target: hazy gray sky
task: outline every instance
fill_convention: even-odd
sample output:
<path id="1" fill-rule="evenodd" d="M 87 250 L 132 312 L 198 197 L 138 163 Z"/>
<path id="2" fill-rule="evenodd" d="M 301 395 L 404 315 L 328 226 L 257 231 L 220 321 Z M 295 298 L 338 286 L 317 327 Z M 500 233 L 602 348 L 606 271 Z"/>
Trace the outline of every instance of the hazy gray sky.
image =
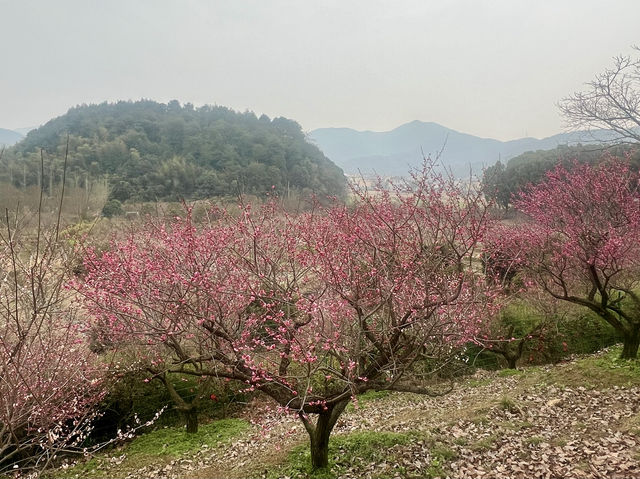
<path id="1" fill-rule="evenodd" d="M 333 126 L 386 131 L 412 119 L 437 122 L 463 132 L 505 140 L 527 135 L 541 137 L 560 132 L 563 126 L 556 107 L 557 100 L 581 88 L 584 83 L 611 64 L 613 55 L 632 53 L 630 45 L 640 43 L 640 1 L 636 0 L 458 0 L 325 0 L 0 0 L 0 127 L 13 128 L 38 125 L 80 103 L 147 98 L 165 102 L 174 98 L 197 105 L 214 104 L 296 119 L 305 130 Z"/>

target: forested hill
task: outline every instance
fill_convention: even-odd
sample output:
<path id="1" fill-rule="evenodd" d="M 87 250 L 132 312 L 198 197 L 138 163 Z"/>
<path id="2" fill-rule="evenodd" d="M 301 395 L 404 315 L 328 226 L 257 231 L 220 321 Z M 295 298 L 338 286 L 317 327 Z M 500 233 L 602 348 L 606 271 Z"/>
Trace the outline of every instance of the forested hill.
<path id="1" fill-rule="evenodd" d="M 18 187 L 39 183 L 40 148 L 44 149 L 47 162 L 44 185 L 60 184 L 67 133 L 71 137 L 66 178 L 81 184 L 87 178 L 107 178 L 111 191 L 111 199 L 146 201 L 159 199 L 198 198 L 249 193 L 260 195 L 275 188 L 281 194 L 294 190 L 322 194 L 339 195 L 343 193 L 346 183 L 342 170 L 334 164 L 315 146 L 307 142 L 299 124 L 289 119 L 260 117 L 251 112 L 240 113 L 221 106 L 195 107 L 175 101 L 165 104 L 145 100 L 134 102 L 107 103 L 74 107 L 65 114 L 32 131 L 9 152 L 7 171 L 0 172 L 5 181 L 11 181 Z"/>
<path id="2" fill-rule="evenodd" d="M 545 174 L 559 164 L 571 169 L 573 162 L 595 164 L 613 157 L 626 159 L 634 169 L 640 168 L 640 150 L 636 144 L 625 144 L 621 145 L 586 145 L 560 146 L 552 150 L 529 151 L 509 160 L 506 165 L 499 161 L 495 164 L 485 169 L 482 182 L 485 194 L 506 209 L 511 203 L 513 198 L 518 196 L 528 185 L 538 183 L 544 179 Z"/>

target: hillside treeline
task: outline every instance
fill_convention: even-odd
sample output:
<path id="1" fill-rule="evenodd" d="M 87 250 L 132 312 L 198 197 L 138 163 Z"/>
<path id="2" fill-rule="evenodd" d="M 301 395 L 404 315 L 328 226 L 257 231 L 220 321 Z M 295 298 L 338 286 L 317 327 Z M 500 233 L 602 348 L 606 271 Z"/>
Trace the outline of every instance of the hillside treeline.
<path id="1" fill-rule="evenodd" d="M 346 184 L 342 171 L 314 145 L 308 142 L 298 123 L 285 118 L 258 117 L 252 112 L 240 113 L 221 106 L 194 107 L 174 100 L 166 104 L 144 100 L 140 101 L 77 106 L 28 134 L 24 140 L 5 153 L 0 170 L 0 180 L 24 188 L 42 183 L 46 191 L 53 191 L 62 181 L 66 141 L 69 134 L 69 152 L 66 173 L 68 185 L 82 187 L 96 180 L 108 181 L 111 199 L 122 201 L 145 201 L 206 198 L 216 196 L 246 194 L 261 195 L 274 189 L 281 194 L 297 191 L 341 196 Z M 44 174 L 41 167 L 41 148 L 44 152 Z"/>
<path id="2" fill-rule="evenodd" d="M 508 161 L 506 165 L 500 161 L 485 170 L 482 181 L 483 189 L 487 197 L 493 200 L 500 206 L 507 210 L 512 201 L 527 185 L 536 184 L 543 180 L 546 173 L 559 164 L 569 166 L 574 162 L 596 164 L 604 159 L 613 157 L 626 158 L 632 165 L 636 169 L 640 168 L 640 150 L 637 145 L 620 145 L 612 146 L 590 144 L 592 145 L 560 146 L 552 150 L 542 150 L 526 152 Z"/>

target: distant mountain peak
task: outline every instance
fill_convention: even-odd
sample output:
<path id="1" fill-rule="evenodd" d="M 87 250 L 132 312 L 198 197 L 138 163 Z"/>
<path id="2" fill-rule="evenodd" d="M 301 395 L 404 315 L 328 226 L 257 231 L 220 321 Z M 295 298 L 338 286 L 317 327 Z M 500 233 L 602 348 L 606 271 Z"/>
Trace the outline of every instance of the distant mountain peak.
<path id="1" fill-rule="evenodd" d="M 523 138 L 507 141 L 479 137 L 451 129 L 438 123 L 414 120 L 386 132 L 359 131 L 347 128 L 323 128 L 312 131 L 309 136 L 322 151 L 348 174 L 360 172 L 367 174 L 375 172 L 384 176 L 396 176 L 408 174 L 408 166 L 417 167 L 422 161 L 422 152 L 435 154 L 441 151 L 440 162 L 456 174 L 467 176 L 471 167 L 478 175 L 482 168 L 494 164 L 499 158 L 504 162 L 527 151 L 550 150 L 562 145 L 585 143 L 584 136 L 577 133 L 563 133 L 542 139 L 530 138 Z"/>
<path id="2" fill-rule="evenodd" d="M 0 146 L 11 146 L 20 141 L 24 136 L 24 135 L 16 131 L 7 129 L 0 128 Z"/>

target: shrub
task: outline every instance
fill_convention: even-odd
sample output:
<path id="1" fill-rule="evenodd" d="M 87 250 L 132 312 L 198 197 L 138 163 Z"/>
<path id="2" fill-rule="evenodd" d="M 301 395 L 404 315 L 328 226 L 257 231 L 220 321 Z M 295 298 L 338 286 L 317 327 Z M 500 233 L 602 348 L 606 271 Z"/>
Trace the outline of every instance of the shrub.
<path id="1" fill-rule="evenodd" d="M 122 207 L 122 203 L 119 200 L 113 199 L 107 202 L 104 206 L 102 210 L 102 216 L 109 218 L 116 216 L 124 215 L 124 211 Z"/>

